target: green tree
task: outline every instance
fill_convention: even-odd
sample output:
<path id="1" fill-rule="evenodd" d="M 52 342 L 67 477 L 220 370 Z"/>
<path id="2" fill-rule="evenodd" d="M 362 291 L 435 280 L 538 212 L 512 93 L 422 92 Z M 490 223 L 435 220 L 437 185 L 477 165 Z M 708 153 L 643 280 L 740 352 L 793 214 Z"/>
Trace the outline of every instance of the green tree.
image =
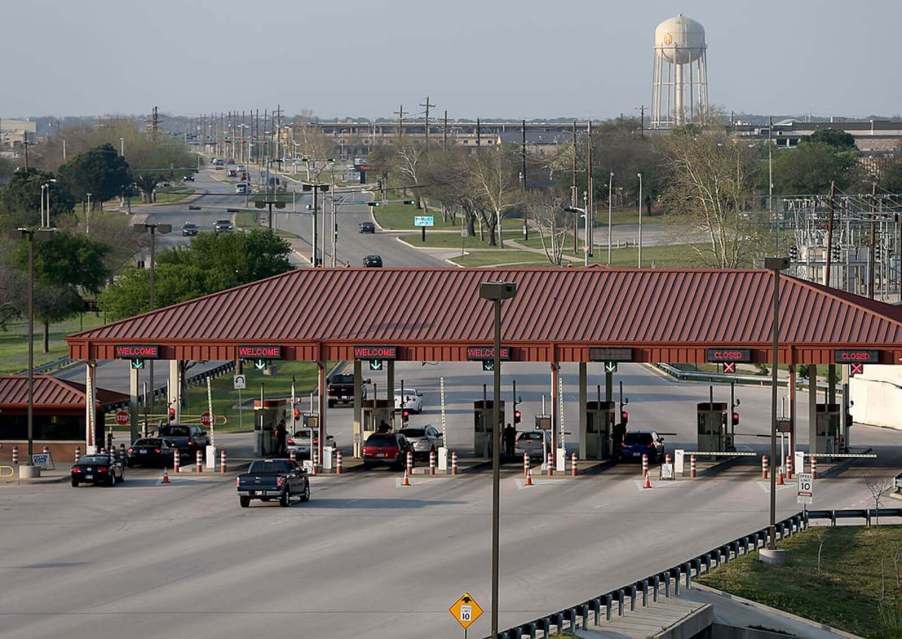
<path id="1" fill-rule="evenodd" d="M 41 197 L 41 186 L 50 183 L 50 201 L 51 221 L 55 223 L 55 218 L 71 212 L 74 207 L 75 201 L 65 184 L 56 181 L 52 173 L 31 168 L 16 171 L 7 185 L 0 187 L 0 209 L 4 214 L 3 229 L 9 232 L 20 226 L 36 225 L 40 223 Z"/>
<path id="2" fill-rule="evenodd" d="M 151 202 L 154 190 L 162 182 L 178 179 L 194 172 L 196 158 L 181 141 L 168 138 L 155 141 L 147 135 L 142 134 L 129 139 L 126 155 L 136 185 L 141 192 L 145 202 Z"/>
<path id="3" fill-rule="evenodd" d="M 811 136 L 802 139 L 801 144 L 824 144 L 841 151 L 857 151 L 854 137 L 850 134 L 840 129 L 825 128 L 816 130 Z"/>
<path id="4" fill-rule="evenodd" d="M 898 156 L 881 168 L 878 184 L 880 188 L 891 193 L 896 194 L 902 193 L 902 157 Z"/>
<path id="5" fill-rule="evenodd" d="M 844 190 L 858 183 L 861 178 L 861 171 L 857 159 L 857 152 L 853 150 L 839 150 L 834 146 L 819 142 L 807 142 L 794 149 L 782 150 L 775 154 L 773 165 L 774 181 L 776 192 L 784 195 L 815 194 L 824 194 L 829 191 L 831 182 L 835 182 L 838 189 Z"/>
<path id="6" fill-rule="evenodd" d="M 129 165 L 108 142 L 77 156 L 59 168 L 59 176 L 76 198 L 80 201 L 86 199 L 87 193 L 92 193 L 92 208 L 98 203 L 120 195 L 133 182 Z"/>

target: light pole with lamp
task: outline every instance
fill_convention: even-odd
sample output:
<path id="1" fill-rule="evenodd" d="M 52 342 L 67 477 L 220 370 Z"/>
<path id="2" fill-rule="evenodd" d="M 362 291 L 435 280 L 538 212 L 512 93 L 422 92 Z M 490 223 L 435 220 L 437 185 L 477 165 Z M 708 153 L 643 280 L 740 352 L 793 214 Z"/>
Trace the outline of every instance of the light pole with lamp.
<path id="1" fill-rule="evenodd" d="M 642 199 L 643 195 L 642 174 L 640 171 L 637 175 L 639 182 L 638 205 L 638 268 L 642 268 Z"/>
<path id="2" fill-rule="evenodd" d="M 612 211 L 613 189 L 613 183 L 614 173 L 612 170 L 609 175 L 608 206 L 608 236 L 607 240 L 608 258 L 607 262 L 609 266 L 612 264 Z"/>
<path id="3" fill-rule="evenodd" d="M 58 182 L 54 177 L 41 185 L 41 220 L 40 224 L 42 228 L 47 228 L 51 226 L 50 213 L 50 189 L 52 184 Z M 46 192 L 46 206 L 45 203 L 45 190 Z"/>
<path id="4" fill-rule="evenodd" d="M 586 192 L 584 192 L 584 207 L 582 208 L 571 206 L 566 207 L 563 209 L 567 212 L 580 214 L 584 221 L 584 266 L 588 266 L 589 254 L 589 225 L 588 202 L 588 197 Z"/>
<path id="5" fill-rule="evenodd" d="M 501 327 L 502 321 L 501 308 L 502 300 L 515 298 L 517 285 L 513 282 L 489 281 L 480 283 L 479 294 L 480 298 L 492 302 L 494 307 L 494 352 L 493 371 L 494 381 L 492 437 L 493 498 L 492 505 L 492 583 L 491 606 L 491 638 L 498 638 L 499 586 L 500 496 L 500 468 L 501 424 L 500 408 L 501 398 Z"/>
<path id="6" fill-rule="evenodd" d="M 773 468 L 770 473 L 770 513 L 768 550 L 776 550 L 776 474 L 775 470 L 777 457 L 777 419 L 779 344 L 780 322 L 780 272 L 790 267 L 790 258 L 782 257 L 770 257 L 765 259 L 765 268 L 773 272 L 773 300 L 771 368 L 772 372 L 771 423 L 771 446 L 770 457 Z"/>

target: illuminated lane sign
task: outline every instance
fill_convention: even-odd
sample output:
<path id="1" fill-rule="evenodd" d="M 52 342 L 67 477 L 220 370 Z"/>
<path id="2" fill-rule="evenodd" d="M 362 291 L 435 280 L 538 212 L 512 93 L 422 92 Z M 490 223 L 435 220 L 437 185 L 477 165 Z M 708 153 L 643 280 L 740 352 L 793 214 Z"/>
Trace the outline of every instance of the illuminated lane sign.
<path id="1" fill-rule="evenodd" d="M 121 359 L 159 359 L 160 347 L 157 345 L 144 345 L 130 344 L 128 345 L 115 345 L 115 357 Z"/>
<path id="2" fill-rule="evenodd" d="M 633 361 L 633 348 L 589 348 L 589 357 L 590 361 L 621 362 L 629 362 Z"/>
<path id="3" fill-rule="evenodd" d="M 275 345 L 242 345 L 237 347 L 238 357 L 242 359 L 267 360 L 274 360 L 281 359 L 281 346 Z"/>
<path id="4" fill-rule="evenodd" d="M 495 354 L 494 346 L 467 346 L 467 359 L 473 361 L 483 361 L 494 360 Z M 503 361 L 510 361 L 510 347 L 506 346 L 502 346 L 500 350 L 500 359 Z"/>
<path id="5" fill-rule="evenodd" d="M 834 351 L 834 359 L 835 363 L 849 363 L 872 364 L 878 364 L 880 361 L 880 351 L 876 350 L 857 350 L 843 349 Z"/>
<path id="6" fill-rule="evenodd" d="M 383 345 L 368 345 L 366 346 L 354 346 L 354 358 L 360 360 L 397 360 L 397 346 Z"/>
<path id="7" fill-rule="evenodd" d="M 747 349 L 733 349 L 723 348 L 721 349 L 716 348 L 712 349 L 706 349 L 706 361 L 713 363 L 723 363 L 727 362 L 738 363 L 749 363 L 753 362 L 751 350 Z"/>

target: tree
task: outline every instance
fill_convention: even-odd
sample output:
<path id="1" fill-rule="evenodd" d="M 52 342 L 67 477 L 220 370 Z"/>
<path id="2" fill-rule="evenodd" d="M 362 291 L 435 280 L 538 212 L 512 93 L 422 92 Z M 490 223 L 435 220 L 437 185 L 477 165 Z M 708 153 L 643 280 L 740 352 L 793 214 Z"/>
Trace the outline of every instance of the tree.
<path id="1" fill-rule="evenodd" d="M 292 129 L 293 133 L 292 137 L 296 140 L 299 152 L 305 161 L 306 178 L 308 182 L 318 182 L 321 174 L 335 157 L 338 150 L 332 138 L 324 134 L 320 127 L 314 126 L 308 122 L 303 122 Z"/>
<path id="2" fill-rule="evenodd" d="M 6 218 L 3 222 L 4 230 L 11 231 L 20 226 L 38 225 L 40 222 L 42 184 L 50 184 L 50 202 L 51 222 L 63 215 L 72 212 L 75 203 L 74 198 L 64 184 L 55 180 L 54 174 L 30 168 L 16 171 L 7 185 L 0 187 L 0 208 Z"/>
<path id="3" fill-rule="evenodd" d="M 881 168 L 878 184 L 880 188 L 891 193 L 896 194 L 902 193 L 902 155 L 898 155 Z"/>
<path id="4" fill-rule="evenodd" d="M 60 178 L 78 200 L 85 200 L 88 193 L 92 194 L 92 208 L 98 203 L 120 195 L 133 182 L 129 165 L 110 144 L 106 143 L 79 155 L 60 167 L 59 174 Z"/>
<path id="5" fill-rule="evenodd" d="M 16 170 L 16 163 L 6 157 L 0 157 L 0 186 L 6 184 L 11 178 Z"/>
<path id="6" fill-rule="evenodd" d="M 885 494 L 894 487 L 894 478 L 878 478 L 876 479 L 866 479 L 865 483 L 871 496 L 874 501 L 875 509 L 877 511 L 876 518 L 876 524 L 879 525 L 879 511 L 881 502 Z"/>
<path id="7" fill-rule="evenodd" d="M 135 184 L 141 192 L 145 202 L 151 202 L 156 188 L 161 182 L 178 179 L 194 172 L 196 158 L 181 141 L 165 139 L 154 142 L 149 135 L 141 134 L 130 141 L 126 156 Z"/>
<path id="8" fill-rule="evenodd" d="M 420 190 L 421 182 L 420 178 L 428 161 L 426 145 L 418 141 L 409 141 L 405 140 L 395 145 L 395 154 L 397 170 L 405 187 L 412 187 L 417 209 L 422 209 L 422 194 Z"/>
<path id="9" fill-rule="evenodd" d="M 802 139 L 800 145 L 813 144 L 824 144 L 833 148 L 839 151 L 857 151 L 854 136 L 840 129 L 826 128 L 815 131 L 811 136 Z"/>
<path id="10" fill-rule="evenodd" d="M 834 146 L 818 142 L 808 142 L 793 149 L 783 150 L 776 154 L 773 163 L 774 184 L 777 192 L 786 195 L 808 195 L 828 193 L 832 182 L 841 190 L 851 187 L 861 179 L 861 172 L 857 159 L 857 152 L 853 150 L 839 150 Z"/>
<path id="11" fill-rule="evenodd" d="M 497 245 L 503 249 L 502 228 L 504 215 L 522 199 L 522 192 L 519 186 L 514 162 L 509 151 L 500 145 L 477 152 L 470 157 L 470 161 L 466 164 L 467 182 L 468 187 L 472 192 L 477 211 L 490 232 L 489 244 L 495 246 L 497 229 Z"/>
<path id="12" fill-rule="evenodd" d="M 526 202 L 533 228 L 538 232 L 546 257 L 550 263 L 558 266 L 562 264 L 568 232 L 572 227 L 574 213 L 568 213 L 564 209 L 570 201 L 561 195 L 548 191 L 536 191 L 530 193 Z"/>

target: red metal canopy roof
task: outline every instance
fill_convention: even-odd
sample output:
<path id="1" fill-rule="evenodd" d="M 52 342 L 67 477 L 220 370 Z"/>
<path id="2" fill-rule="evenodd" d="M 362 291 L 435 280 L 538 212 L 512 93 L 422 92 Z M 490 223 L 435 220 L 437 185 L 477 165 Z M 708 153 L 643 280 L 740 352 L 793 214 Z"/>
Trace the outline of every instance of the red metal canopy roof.
<path id="1" fill-rule="evenodd" d="M 85 410 L 85 386 L 76 382 L 58 379 L 50 375 L 34 375 L 33 401 L 35 410 Z M 27 408 L 27 376 L 0 376 L 0 410 L 23 410 Z M 96 388 L 96 404 L 98 408 L 104 408 L 129 401 L 129 396 L 117 392 Z"/>
<path id="2" fill-rule="evenodd" d="M 705 362 L 705 347 L 751 348 L 755 361 L 767 361 L 771 327 L 772 273 L 762 270 L 704 270 L 617 269 L 591 268 L 453 269 L 434 268 L 336 269 L 301 269 L 69 336 L 70 356 L 77 359 L 113 359 L 115 344 L 160 344 L 162 358 L 192 360 L 234 360 L 239 344 L 281 344 L 283 359 L 322 360 L 352 359 L 354 345 L 382 344 L 399 346 L 399 360 L 466 360 L 466 345 L 491 343 L 493 315 L 490 304 L 478 297 L 479 282 L 490 280 L 515 281 L 518 286 L 516 298 L 504 304 L 503 335 L 515 361 L 588 361 L 590 346 L 632 347 L 635 361 Z M 902 362 L 902 309 L 785 276 L 781 278 L 781 360 L 799 363 L 829 363 L 836 348 L 880 349 L 883 364 Z"/>

